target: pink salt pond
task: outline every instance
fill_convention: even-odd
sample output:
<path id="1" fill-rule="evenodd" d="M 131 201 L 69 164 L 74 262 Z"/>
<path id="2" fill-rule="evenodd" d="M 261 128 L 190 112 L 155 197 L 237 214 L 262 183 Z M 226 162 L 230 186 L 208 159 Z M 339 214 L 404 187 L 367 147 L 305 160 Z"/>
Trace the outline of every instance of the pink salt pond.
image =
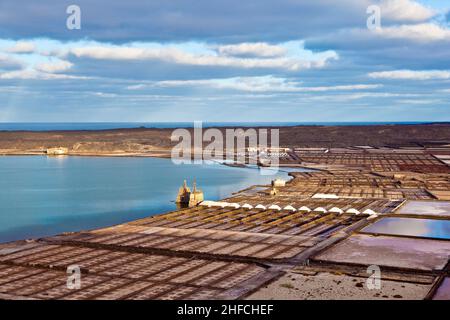
<path id="1" fill-rule="evenodd" d="M 437 290 L 433 298 L 433 300 L 450 300 L 450 278 L 448 277 L 446 277 L 441 284 Z"/>
<path id="2" fill-rule="evenodd" d="M 343 263 L 365 265 L 373 265 L 384 266 L 408 269 L 432 271 L 430 270 L 442 270 L 447 263 L 450 257 L 450 241 L 410 238 L 383 236 L 375 236 L 360 234 L 356 234 L 314 257 L 314 260 L 329 262 Z"/>
<path id="3" fill-rule="evenodd" d="M 445 217 L 450 217 L 450 201 L 408 201 L 395 213 L 399 214 L 420 215 L 436 216 Z"/>

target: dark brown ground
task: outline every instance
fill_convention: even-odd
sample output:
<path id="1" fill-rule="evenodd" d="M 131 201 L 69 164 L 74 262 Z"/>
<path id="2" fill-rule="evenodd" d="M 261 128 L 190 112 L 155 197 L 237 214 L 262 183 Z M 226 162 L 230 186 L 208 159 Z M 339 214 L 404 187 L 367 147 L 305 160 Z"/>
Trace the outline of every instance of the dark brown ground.
<path id="1" fill-rule="evenodd" d="M 138 128 L 134 129 L 125 129 L 94 131 L 63 131 L 41 132 L 20 131 L 10 132 L 0 132 L 0 154 L 17 153 L 42 152 L 47 148 L 59 146 L 68 147 L 71 153 L 89 153 L 96 154 L 119 153 L 153 153 L 168 149 L 175 144 L 169 140 L 173 129 L 155 129 Z M 382 125 L 360 126 L 308 126 L 280 127 L 280 146 L 295 147 L 345 147 L 359 145 L 384 146 L 417 146 L 423 144 L 429 145 L 435 142 L 450 142 L 450 124 L 423 124 L 419 125 Z"/>

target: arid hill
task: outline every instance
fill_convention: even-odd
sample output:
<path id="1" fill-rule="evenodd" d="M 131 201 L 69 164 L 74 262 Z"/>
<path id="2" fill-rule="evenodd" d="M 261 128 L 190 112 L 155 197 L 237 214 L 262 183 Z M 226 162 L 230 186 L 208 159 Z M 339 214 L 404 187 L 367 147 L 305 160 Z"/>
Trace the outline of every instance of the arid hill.
<path id="1" fill-rule="evenodd" d="M 21 131 L 0 131 L 0 153 L 16 153 L 43 152 L 46 148 L 58 146 L 68 148 L 71 153 L 95 153 L 99 154 L 116 153 L 142 153 L 168 149 L 176 143 L 169 141 L 173 129 L 136 128 L 94 131 L 51 131 L 43 132 Z M 418 125 L 381 125 L 359 126 L 302 126 L 280 127 L 280 145 L 292 147 L 343 147 L 359 145 L 384 146 L 415 146 L 423 144 L 432 144 L 436 142 L 450 143 L 450 124 L 422 124 Z M 219 128 L 223 131 L 228 128 Z"/>

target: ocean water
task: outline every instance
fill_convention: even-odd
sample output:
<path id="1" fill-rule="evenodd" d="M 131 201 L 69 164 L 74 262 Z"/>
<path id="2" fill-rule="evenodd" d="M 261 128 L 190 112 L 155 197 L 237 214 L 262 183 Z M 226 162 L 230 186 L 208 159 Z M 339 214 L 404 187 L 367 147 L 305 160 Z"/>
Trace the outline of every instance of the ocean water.
<path id="1" fill-rule="evenodd" d="M 169 159 L 121 157 L 57 157 L 35 156 L 0 156 L 0 242 L 52 235 L 63 232 L 89 229 L 112 225 L 176 209 L 174 200 L 184 179 L 191 183 L 195 179 L 208 200 L 217 200 L 229 196 L 234 192 L 256 184 L 267 184 L 277 177 L 288 179 L 287 172 L 280 171 L 273 176 L 262 176 L 258 169 L 235 168 L 217 164 L 191 165 L 175 165 Z"/>
<path id="2" fill-rule="evenodd" d="M 16 122 L 10 123 L 4 122 L 0 122 L 0 131 L 14 131 L 18 130 L 37 131 L 68 130 L 101 130 L 125 128 L 137 128 L 141 127 L 150 128 L 168 128 L 189 127 L 193 127 L 193 122 L 114 122 L 60 123 L 40 123 L 28 122 L 24 123 Z M 413 124 L 426 123 L 424 122 L 204 122 L 202 127 L 223 127 L 227 126 L 238 127 L 278 126 L 312 125 L 330 125 L 334 126 L 351 125 L 403 124 Z"/>

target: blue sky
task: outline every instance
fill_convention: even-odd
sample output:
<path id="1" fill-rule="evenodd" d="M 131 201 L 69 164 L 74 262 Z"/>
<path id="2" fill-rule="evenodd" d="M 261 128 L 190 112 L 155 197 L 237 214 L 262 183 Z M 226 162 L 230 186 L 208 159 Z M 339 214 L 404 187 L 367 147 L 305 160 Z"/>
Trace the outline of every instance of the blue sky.
<path id="1" fill-rule="evenodd" d="M 377 121 L 450 121 L 450 0 L 314 0 L 245 0 L 183 0 L 125 1 L 112 4 L 107 0 L 43 1 L 2 0 L 0 4 L 0 122 L 145 121 Z M 81 9 L 81 30 L 68 30 L 66 26 L 66 7 L 76 3 Z M 373 31 L 367 28 L 367 7 L 375 4 L 381 8 L 381 28 Z"/>

